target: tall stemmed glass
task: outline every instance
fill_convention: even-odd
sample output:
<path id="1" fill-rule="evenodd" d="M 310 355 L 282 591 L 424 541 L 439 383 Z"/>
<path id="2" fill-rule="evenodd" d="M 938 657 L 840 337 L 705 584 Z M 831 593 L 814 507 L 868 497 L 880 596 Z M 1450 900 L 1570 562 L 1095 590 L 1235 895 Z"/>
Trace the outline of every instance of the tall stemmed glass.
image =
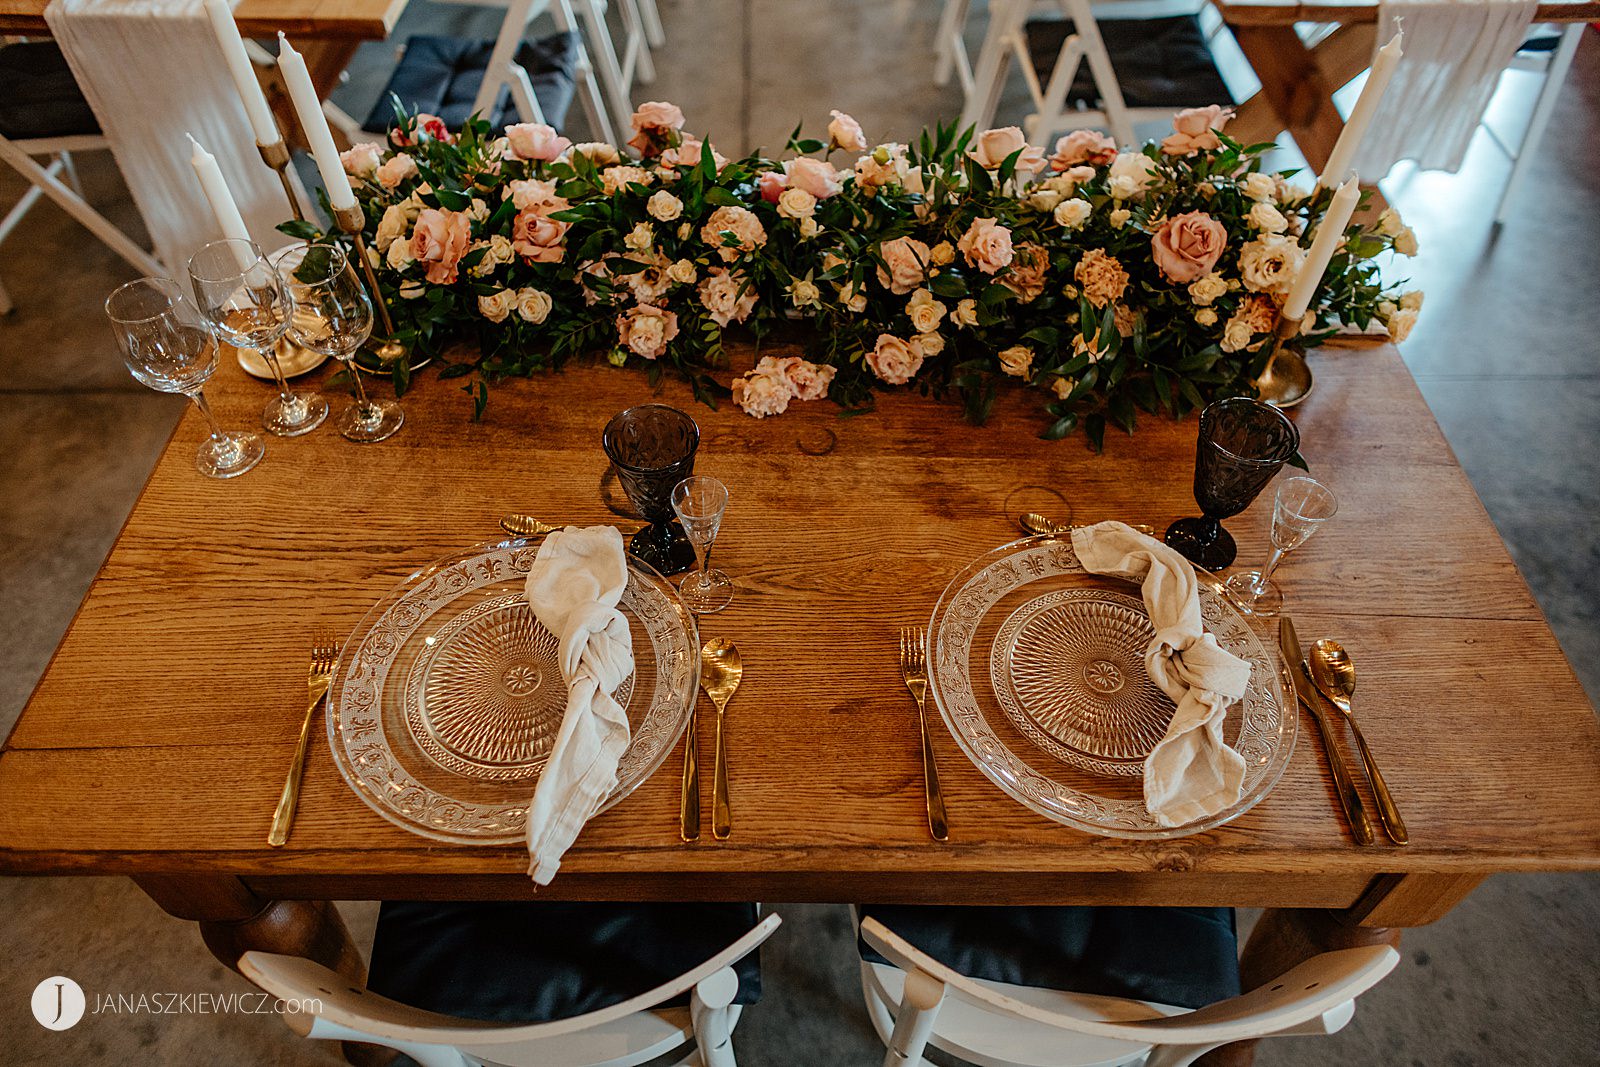
<path id="1" fill-rule="evenodd" d="M 672 496 L 674 488 L 693 473 L 700 429 L 688 414 L 666 405 L 649 404 L 632 407 L 613 416 L 602 433 L 602 445 L 616 475 L 631 504 L 648 523 L 631 538 L 628 551 L 666 576 L 692 569 L 697 555 L 681 523 L 674 518 Z"/>
<path id="2" fill-rule="evenodd" d="M 685 604 L 696 614 L 709 614 L 723 610 L 731 602 L 733 591 L 732 579 L 721 569 L 709 569 L 709 559 L 728 501 L 728 490 L 719 480 L 706 476 L 692 476 L 681 481 L 674 487 L 671 498 L 672 506 L 694 548 L 698 569 L 684 578 L 680 586 L 680 593 Z"/>
<path id="3" fill-rule="evenodd" d="M 292 437 L 308 433 L 325 421 L 329 404 L 318 394 L 291 392 L 276 353 L 276 346 L 289 328 L 294 307 L 275 269 L 255 243 L 235 238 L 210 242 L 190 257 L 188 272 L 196 302 L 216 333 L 224 340 L 238 347 L 256 350 L 271 370 L 279 393 L 268 401 L 263 412 L 263 426 L 274 435 Z"/>
<path id="4" fill-rule="evenodd" d="M 187 395 L 207 420 L 212 434 L 198 449 L 196 469 L 210 478 L 231 478 L 250 470 L 265 455 L 262 439 L 256 434 L 223 432 L 203 394 L 203 387 L 218 365 L 218 345 L 206 322 L 171 279 L 146 277 L 120 286 L 106 300 L 105 309 L 113 324 L 125 362 L 135 379 L 155 390 Z"/>
<path id="5" fill-rule="evenodd" d="M 1283 598 L 1281 589 L 1271 581 L 1271 576 L 1287 553 L 1300 546 L 1337 513 L 1337 502 L 1332 491 L 1311 477 L 1296 476 L 1284 480 L 1279 486 L 1275 498 L 1271 535 L 1273 549 L 1265 568 L 1235 573 L 1224 584 L 1224 591 L 1229 600 L 1244 614 L 1265 617 L 1276 616 L 1281 610 Z"/>
<path id="6" fill-rule="evenodd" d="M 1167 529 L 1164 541 L 1196 565 L 1213 572 L 1227 568 L 1234 561 L 1237 551 L 1233 538 L 1220 524 L 1222 520 L 1243 512 L 1299 448 L 1298 429 L 1276 408 L 1251 398 L 1234 397 L 1215 402 L 1204 409 L 1199 419 L 1194 493 L 1204 517 L 1179 519 Z"/>
<path id="7" fill-rule="evenodd" d="M 373 305 L 341 249 L 333 245 L 291 246 L 275 254 L 272 261 L 290 294 L 295 310 L 289 329 L 291 338 L 303 347 L 334 357 L 344 364 L 353 383 L 356 402 L 339 413 L 334 423 L 342 436 L 362 444 L 384 440 L 399 430 L 405 417 L 396 401 L 369 399 L 353 357 L 373 331 Z"/>

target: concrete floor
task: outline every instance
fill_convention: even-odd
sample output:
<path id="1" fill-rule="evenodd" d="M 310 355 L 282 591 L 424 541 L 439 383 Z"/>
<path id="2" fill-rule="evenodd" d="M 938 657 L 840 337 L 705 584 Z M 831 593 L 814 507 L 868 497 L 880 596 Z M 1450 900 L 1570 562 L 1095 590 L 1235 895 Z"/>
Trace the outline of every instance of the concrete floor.
<path id="1" fill-rule="evenodd" d="M 1395 175 L 1385 187 L 1423 239 L 1413 278 L 1428 291 L 1428 306 L 1404 356 L 1589 691 L 1600 695 L 1600 305 L 1593 297 L 1600 251 L 1600 39 L 1585 41 L 1532 176 L 1502 231 L 1489 226 L 1507 163 L 1481 134 L 1461 175 Z M 0 330 L 0 732 L 10 727 L 58 641 L 180 411 L 182 402 L 138 388 L 117 360 L 99 307 L 106 292 L 134 273 L 51 206 L 38 207 L 6 244 L 0 275 L 19 305 Z M 1600 1062 L 1600 875 L 1495 878 L 1440 924 L 1407 933 L 1403 966 L 1362 1001 L 1353 1024 L 1334 1038 L 1281 1041 L 1262 1050 L 1262 1065 L 1405 1064 L 1418 1067 Z M 772 0 L 662 0 L 670 44 L 658 59 L 660 78 L 637 97 L 676 100 L 728 155 L 755 145 L 778 146 L 799 117 L 819 130 L 831 105 L 851 111 L 875 139 L 902 138 L 960 108 L 955 91 L 934 89 L 927 75 L 937 5 L 930 0 L 814 0 L 803 6 Z M 331 1051 L 296 1039 L 273 1018 L 244 1016 L 91 1017 L 67 1033 L 46 1032 L 31 1020 L 24 1004 L 38 980 L 63 973 L 100 992 L 230 992 L 245 987 L 205 952 L 193 928 L 168 918 L 128 883 L 112 879 L 0 879 L 0 1063 L 336 1064 Z M 881 1054 L 861 1012 L 846 914 L 836 906 L 779 906 L 789 923 L 764 955 L 768 997 L 739 1027 L 738 1048 L 745 1067 L 875 1063 Z M 494 14 L 414 0 L 397 33 L 493 31 Z M 363 116 L 385 78 L 391 45 L 365 45 L 338 100 Z M 93 157 L 82 162 L 92 201 L 133 232 L 139 228 L 113 167 Z M 1512 75 L 1491 116 L 1515 132 L 1527 110 L 1531 80 Z M 374 906 L 351 903 L 346 911 L 360 938 L 370 937 Z M 10 171 L 0 174 L 0 205 L 14 203 L 22 188 Z M 1227 71 L 1239 93 L 1251 90 L 1249 71 L 1233 63 Z M 1014 122 L 1022 110 L 1015 85 L 1000 116 Z"/>

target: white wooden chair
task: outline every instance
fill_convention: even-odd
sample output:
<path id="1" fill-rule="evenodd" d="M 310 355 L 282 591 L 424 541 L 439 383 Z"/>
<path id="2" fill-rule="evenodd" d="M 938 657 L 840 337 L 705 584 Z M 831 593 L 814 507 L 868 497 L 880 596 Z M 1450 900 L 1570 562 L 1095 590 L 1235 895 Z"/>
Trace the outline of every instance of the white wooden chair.
<path id="1" fill-rule="evenodd" d="M 308 1038 L 372 1043 L 400 1051 L 425 1067 L 474 1067 L 486 1064 L 513 1067 L 630 1067 L 679 1051 L 683 1057 L 670 1062 L 688 1067 L 737 1067 L 730 1038 L 741 1009 L 733 1002 L 739 985 L 733 965 L 761 945 L 780 926 L 780 917 L 771 913 L 731 945 L 676 978 L 622 1002 L 573 1017 L 531 1024 L 487 1023 L 428 1012 L 381 997 L 314 962 L 298 957 L 252 952 L 242 955 L 238 969 L 259 987 L 285 1002 L 284 1020 L 293 1031 Z M 690 1004 L 680 1009 L 661 1005 L 688 992 Z"/>
<path id="2" fill-rule="evenodd" d="M 9 124 L 0 120 L 0 159 L 17 171 L 31 186 L 0 221 L 0 243 L 8 236 L 43 196 L 52 200 L 143 275 L 160 277 L 168 273 L 159 262 L 97 211 L 84 198 L 72 160 L 73 151 L 109 150 L 109 143 L 100 132 L 77 132 L 35 128 L 33 136 L 10 138 L 3 135 Z M 13 105 L 28 110 L 30 115 L 18 117 L 33 126 L 51 110 L 43 101 L 0 101 L 0 110 Z M 4 54 L 12 49 L 32 49 L 37 53 L 56 47 L 51 42 L 0 42 L 0 64 L 22 53 Z M 9 313 L 14 307 L 4 286 L 0 283 L 0 314 Z M 79 94 L 73 103 L 88 111 Z M 63 82 L 58 91 L 65 94 L 69 87 Z"/>
<path id="3" fill-rule="evenodd" d="M 1354 999 L 1380 981 L 1399 962 L 1399 953 L 1389 945 L 1352 948 L 1316 956 L 1263 987 L 1192 1011 L 1136 1000 L 1071 993 L 968 978 L 926 954 L 870 916 L 860 921 L 860 937 L 893 965 L 862 961 L 861 973 L 868 1014 L 888 1050 L 883 1067 L 918 1067 L 928 1045 L 985 1067 L 1063 1067 L 1129 1065 L 1184 1067 L 1215 1047 L 1269 1036 L 1327 1034 L 1341 1029 L 1354 1014 Z"/>
<path id="4" fill-rule="evenodd" d="M 1486 122 L 1482 125 L 1485 130 L 1512 162 L 1512 169 L 1497 207 L 1495 224 L 1503 224 L 1508 215 L 1510 202 L 1523 181 L 1527 170 L 1549 123 L 1557 99 L 1587 25 L 1583 23 L 1571 23 L 1562 28 L 1556 46 L 1549 51 L 1520 50 L 1507 66 L 1508 70 L 1542 71 L 1545 76 L 1527 127 L 1519 143 L 1513 148 Z"/>
<path id="5" fill-rule="evenodd" d="M 519 115 L 526 122 L 546 121 L 534 93 L 528 72 L 514 59 L 529 24 L 547 10 L 559 32 L 569 33 L 578 27 L 570 0 L 511 0 L 473 109 L 486 115 L 508 86 Z M 596 38 L 593 17 L 586 21 L 586 33 L 580 35 L 576 77 L 578 90 L 590 128 L 599 139 L 614 143 L 622 121 L 632 112 L 616 112 L 611 80 L 616 60 L 608 34 Z M 597 82 L 595 60 L 597 54 L 606 90 L 605 95 Z M 594 6 L 593 0 L 577 0 L 586 11 Z M 604 34 L 603 14 L 597 23 Z"/>

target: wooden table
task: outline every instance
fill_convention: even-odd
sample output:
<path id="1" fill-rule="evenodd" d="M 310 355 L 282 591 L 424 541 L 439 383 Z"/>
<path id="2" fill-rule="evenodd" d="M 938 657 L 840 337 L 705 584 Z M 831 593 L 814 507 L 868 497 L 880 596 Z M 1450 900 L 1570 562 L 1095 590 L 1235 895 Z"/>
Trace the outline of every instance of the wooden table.
<path id="1" fill-rule="evenodd" d="M 697 470 L 720 477 L 733 492 L 717 554 L 739 583 L 734 605 L 702 628 L 738 640 L 747 669 L 729 713 L 734 836 L 686 846 L 677 839 L 679 757 L 585 830 L 543 898 L 1237 905 L 1276 907 L 1247 952 L 1247 982 L 1320 945 L 1437 920 L 1492 872 L 1600 867 L 1600 735 L 1589 703 L 1395 350 L 1320 353 L 1317 391 L 1295 414 L 1308 460 L 1341 496 L 1341 514 L 1280 573 L 1303 639 L 1337 634 L 1361 663 L 1360 714 L 1410 827 L 1412 845 L 1357 847 L 1341 818 L 1320 742 L 1309 719 L 1276 791 L 1231 826 L 1174 842 L 1128 842 L 1085 835 L 1032 814 L 992 787 L 937 725 L 934 742 L 950 811 L 950 843 L 934 844 L 926 831 L 915 715 L 896 668 L 896 628 L 924 621 L 946 581 L 973 556 L 1016 536 L 1014 490 L 1054 486 L 1083 521 L 1112 516 L 1159 525 L 1196 510 L 1191 494 L 1195 421 L 1144 420 L 1135 439 L 1114 435 L 1100 457 L 1079 439 L 1042 443 L 1035 399 L 1007 389 L 990 426 L 965 427 L 954 408 L 912 395 L 883 395 L 875 412 L 844 420 L 824 401 L 763 421 L 694 404 L 681 383 L 665 382 L 658 399 L 691 410 L 704 431 Z M 496 388 L 485 421 L 474 425 L 459 385 L 422 374 L 401 434 L 378 446 L 353 446 L 325 428 L 303 439 L 271 439 L 264 464 L 235 482 L 208 482 L 192 469 L 203 427 L 193 412 L 183 420 L 0 758 L 0 873 L 129 875 L 171 914 L 196 921 L 225 963 L 250 947 L 309 954 L 359 974 L 360 962 L 328 898 L 524 898 L 533 895 L 520 849 L 441 846 L 393 826 L 368 809 L 340 780 L 319 727 L 290 844 L 274 850 L 264 840 L 297 732 L 307 652 L 317 629 L 347 633 L 373 602 L 415 568 L 454 549 L 492 538 L 505 511 L 585 524 L 607 520 L 599 432 L 611 413 L 651 397 L 644 375 L 600 365 Z M 254 425 L 268 389 L 226 365 L 210 392 L 226 424 Z M 1270 507 L 1263 501 L 1232 523 L 1246 564 L 1265 556 Z"/>
<path id="2" fill-rule="evenodd" d="M 1368 68 L 1374 50 L 1378 0 L 1329 0 L 1213 0 L 1262 83 L 1261 91 L 1241 105 L 1227 132 L 1245 143 L 1269 142 L 1288 129 L 1312 169 L 1321 172 L 1344 125 L 1333 101 L 1333 93 Z M 1548 0 L 1538 6 L 1533 22 L 1583 22 L 1600 20 L 1600 0 Z M 1324 24 L 1334 28 L 1310 48 L 1295 31 L 1298 23 Z"/>

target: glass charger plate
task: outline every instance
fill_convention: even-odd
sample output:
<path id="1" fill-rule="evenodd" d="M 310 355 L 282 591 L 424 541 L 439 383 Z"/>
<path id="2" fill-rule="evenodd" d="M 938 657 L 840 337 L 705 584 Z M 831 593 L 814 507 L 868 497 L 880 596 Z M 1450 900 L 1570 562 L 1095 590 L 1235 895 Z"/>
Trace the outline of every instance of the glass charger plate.
<path id="1" fill-rule="evenodd" d="M 1202 571 L 1200 597 L 1203 623 L 1223 647 L 1252 664 L 1247 696 L 1228 710 L 1223 738 L 1246 759 L 1241 801 L 1214 816 L 1179 827 L 1163 827 L 1144 809 L 1141 760 L 1166 727 L 1173 705 L 1147 678 L 1142 651 L 1153 632 L 1135 584 L 1086 573 L 1065 534 L 1022 539 L 994 550 L 971 563 L 950 582 L 935 607 L 929 629 L 930 686 L 943 719 L 965 754 L 1002 790 L 1036 813 L 1088 832 L 1119 838 L 1168 839 L 1205 831 L 1238 817 L 1268 795 L 1287 765 L 1298 729 L 1294 707 L 1286 705 L 1282 659 L 1215 590 L 1215 580 Z"/>
<path id="2" fill-rule="evenodd" d="M 538 623 L 522 595 L 527 573 L 538 551 L 536 542 L 517 539 L 466 549 L 413 574 L 378 602 L 355 629 L 343 650 L 328 698 L 328 736 L 335 763 L 356 794 L 384 818 L 424 836 L 453 843 L 512 844 L 522 841 L 527 808 L 560 724 L 566 699 L 553 636 Z M 699 679 L 698 639 L 694 621 L 671 586 L 654 569 L 628 556 L 629 578 L 619 606 L 629 621 L 636 669 L 612 694 L 628 713 L 632 740 L 619 765 L 619 783 L 601 810 L 621 801 L 659 767 L 687 726 Z"/>

